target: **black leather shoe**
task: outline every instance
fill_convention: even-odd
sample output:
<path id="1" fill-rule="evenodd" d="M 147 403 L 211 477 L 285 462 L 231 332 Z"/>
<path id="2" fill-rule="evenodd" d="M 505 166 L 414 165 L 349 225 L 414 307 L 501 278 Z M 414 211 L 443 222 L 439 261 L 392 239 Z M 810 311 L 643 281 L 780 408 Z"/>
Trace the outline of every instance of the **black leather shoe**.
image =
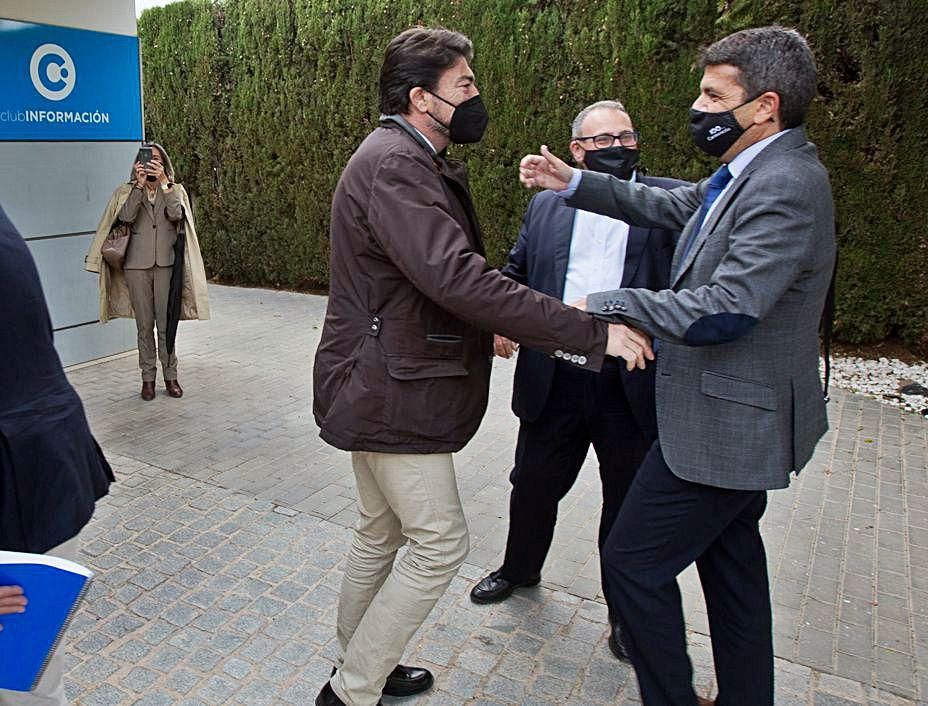
<path id="1" fill-rule="evenodd" d="M 534 586 L 540 583 L 540 575 L 532 577 L 522 582 L 511 582 L 501 576 L 501 570 L 496 570 L 485 577 L 471 590 L 470 597 L 473 602 L 480 604 L 496 603 L 504 600 L 509 597 L 516 588 Z"/>
<path id="2" fill-rule="evenodd" d="M 336 695 L 331 686 L 330 682 L 327 682 L 315 699 L 315 706 L 345 706 L 344 702 Z"/>
<path id="3" fill-rule="evenodd" d="M 143 381 L 140 395 L 142 400 L 147 401 L 152 401 L 155 397 L 155 385 L 154 381 L 148 382 Z"/>
<path id="4" fill-rule="evenodd" d="M 421 667 L 397 665 L 387 678 L 383 691 L 383 695 L 398 697 L 403 697 L 418 694 L 432 688 L 434 681 L 434 677 L 430 671 Z"/>
<path id="5" fill-rule="evenodd" d="M 426 691 L 433 686 L 434 678 L 431 672 L 425 668 L 401 665 L 397 665 L 388 676 L 382 694 L 388 696 L 401 697 L 414 695 Z M 337 668 L 333 667 L 331 673 L 334 677 Z"/>
<path id="6" fill-rule="evenodd" d="M 619 660 L 627 663 L 631 663 L 624 641 L 624 637 L 619 624 L 612 624 L 612 626 L 608 640 L 608 646 L 613 655 Z"/>

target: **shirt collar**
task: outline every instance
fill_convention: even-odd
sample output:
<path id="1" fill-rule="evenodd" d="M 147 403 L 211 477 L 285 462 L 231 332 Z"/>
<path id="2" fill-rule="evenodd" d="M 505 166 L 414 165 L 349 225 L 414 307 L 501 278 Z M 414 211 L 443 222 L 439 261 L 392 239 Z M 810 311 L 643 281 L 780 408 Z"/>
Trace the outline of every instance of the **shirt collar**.
<path id="1" fill-rule="evenodd" d="M 780 131 L 761 140 L 751 145 L 743 150 L 727 165 L 733 179 L 737 178 L 747 167 L 753 159 L 769 145 L 792 129 L 788 129 Z"/>
<path id="2" fill-rule="evenodd" d="M 413 128 L 422 138 L 428 145 L 431 148 L 432 152 L 437 154 L 437 151 L 431 141 L 423 133 L 413 126 Z"/>

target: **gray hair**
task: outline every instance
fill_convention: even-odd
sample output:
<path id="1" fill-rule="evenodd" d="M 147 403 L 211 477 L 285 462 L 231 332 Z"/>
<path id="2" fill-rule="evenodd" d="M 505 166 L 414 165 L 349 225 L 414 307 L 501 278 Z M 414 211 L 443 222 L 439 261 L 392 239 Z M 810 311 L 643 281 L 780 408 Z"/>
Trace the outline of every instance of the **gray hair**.
<path id="1" fill-rule="evenodd" d="M 803 124 L 810 103 L 817 93 L 817 84 L 815 60 L 806 40 L 795 30 L 776 25 L 742 30 L 720 40 L 703 50 L 700 60 L 700 66 L 732 65 L 739 69 L 737 82 L 744 90 L 749 100 L 769 91 L 777 93 L 780 99 L 779 116 L 783 127 L 790 128 Z"/>
<path id="2" fill-rule="evenodd" d="M 143 147 L 153 147 L 158 149 L 162 156 L 164 171 L 170 181 L 174 181 L 175 177 L 175 173 L 171 159 L 167 152 L 161 144 L 154 142 L 146 142 L 141 145 Z M 133 165 L 130 170 L 128 182 L 134 182 L 136 178 L 135 175 L 134 159 L 133 161 Z"/>
<path id="3" fill-rule="evenodd" d="M 591 112 L 601 109 L 607 109 L 628 114 L 623 104 L 616 100 L 603 100 L 594 103 L 586 107 L 580 111 L 572 122 L 571 131 L 572 138 L 576 138 L 580 136 L 582 131 L 582 124 Z"/>

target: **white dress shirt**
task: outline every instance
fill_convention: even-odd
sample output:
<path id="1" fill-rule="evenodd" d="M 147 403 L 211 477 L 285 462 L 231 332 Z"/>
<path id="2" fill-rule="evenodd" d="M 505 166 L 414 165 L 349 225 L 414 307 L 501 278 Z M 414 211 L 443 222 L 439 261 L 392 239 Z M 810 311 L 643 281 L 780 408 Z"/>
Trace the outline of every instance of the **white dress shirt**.
<path id="1" fill-rule="evenodd" d="M 623 221 L 577 209 L 575 215 L 564 290 L 563 303 L 572 304 L 592 293 L 617 289 L 621 287 L 629 232 L 629 225 Z"/>

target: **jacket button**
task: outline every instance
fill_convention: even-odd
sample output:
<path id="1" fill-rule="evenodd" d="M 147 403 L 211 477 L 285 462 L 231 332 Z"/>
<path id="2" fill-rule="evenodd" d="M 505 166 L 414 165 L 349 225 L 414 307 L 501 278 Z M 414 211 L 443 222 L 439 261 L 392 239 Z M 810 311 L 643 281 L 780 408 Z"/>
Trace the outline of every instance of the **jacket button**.
<path id="1" fill-rule="evenodd" d="M 579 361 L 579 356 L 575 354 L 570 357 L 571 362 L 576 363 L 580 362 Z"/>
<path id="2" fill-rule="evenodd" d="M 603 305 L 601 308 L 601 311 L 604 312 L 608 312 L 610 309 L 611 308 L 607 305 Z"/>
<path id="3" fill-rule="evenodd" d="M 584 356 L 580 356 L 577 362 L 581 365 L 585 365 L 587 362 L 587 358 Z"/>
<path id="4" fill-rule="evenodd" d="M 565 355 L 564 354 L 562 350 L 556 350 L 554 354 L 555 356 L 556 357 L 561 358 Z"/>
<path id="5" fill-rule="evenodd" d="M 380 321 L 379 317 L 375 316 L 374 316 L 372 320 L 375 323 L 379 323 Z"/>
<path id="6" fill-rule="evenodd" d="M 374 324 L 372 325 L 371 326 L 371 330 L 376 331 L 379 329 L 378 325 Z"/>

